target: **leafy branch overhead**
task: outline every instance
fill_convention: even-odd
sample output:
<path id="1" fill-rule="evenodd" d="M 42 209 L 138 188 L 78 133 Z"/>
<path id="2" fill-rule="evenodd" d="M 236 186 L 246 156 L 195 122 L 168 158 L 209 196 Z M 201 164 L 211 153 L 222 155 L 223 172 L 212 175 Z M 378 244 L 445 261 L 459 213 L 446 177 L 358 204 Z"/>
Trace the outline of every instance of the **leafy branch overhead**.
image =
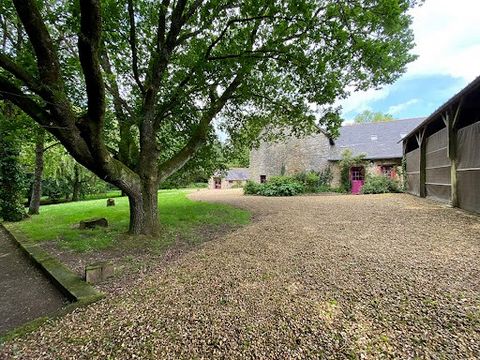
<path id="1" fill-rule="evenodd" d="M 131 208 L 130 232 L 151 234 L 158 230 L 156 190 L 160 182 L 180 169 L 206 145 L 215 141 L 214 125 L 229 133 L 232 139 L 239 138 L 248 143 L 260 134 L 274 133 L 287 128 L 297 134 L 319 131 L 334 132 L 339 125 L 338 109 L 334 105 L 335 101 L 348 95 L 347 89 L 367 89 L 394 81 L 414 58 L 408 51 L 414 46 L 408 10 L 417 3 L 412 0 L 293 1 L 161 0 L 156 1 L 112 0 L 81 0 L 77 2 L 21 0 L 5 0 L 1 6 L 0 97 L 15 104 L 56 137 L 78 162 L 128 194 Z"/>

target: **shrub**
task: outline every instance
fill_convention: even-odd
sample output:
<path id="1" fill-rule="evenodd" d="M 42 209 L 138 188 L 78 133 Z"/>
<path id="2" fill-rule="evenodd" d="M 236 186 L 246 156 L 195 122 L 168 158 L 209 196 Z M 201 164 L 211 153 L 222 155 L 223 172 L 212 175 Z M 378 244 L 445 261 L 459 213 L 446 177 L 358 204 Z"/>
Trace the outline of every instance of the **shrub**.
<path id="1" fill-rule="evenodd" d="M 194 182 L 196 183 L 192 183 L 187 186 L 187 188 L 197 188 L 195 189 L 202 188 L 208 188 L 208 183 L 206 182 Z"/>
<path id="2" fill-rule="evenodd" d="M 304 186 L 299 182 L 295 178 L 286 176 L 275 176 L 270 179 L 267 183 L 261 185 L 258 194 L 265 196 L 292 196 L 300 194 L 305 192 Z"/>
<path id="3" fill-rule="evenodd" d="M 328 167 L 322 171 L 318 172 L 312 171 L 302 172 L 294 175 L 294 179 L 300 183 L 304 185 L 305 192 L 310 193 L 327 192 L 333 177 L 330 167 Z"/>
<path id="4" fill-rule="evenodd" d="M 279 196 L 292 196 L 300 194 L 305 192 L 305 189 L 302 183 L 301 183 L 296 179 L 292 177 L 286 176 L 275 176 L 271 177 L 267 183 L 259 184 L 252 181 L 247 181 L 246 185 L 243 187 L 245 195 Z"/>
<path id="5" fill-rule="evenodd" d="M 374 194 L 385 193 L 398 192 L 400 191 L 398 183 L 391 179 L 385 176 L 381 175 L 367 175 L 366 181 L 362 188 L 362 194 Z"/>
<path id="6" fill-rule="evenodd" d="M 262 186 L 262 184 L 259 184 L 250 180 L 248 180 L 243 188 L 244 192 L 244 194 L 249 195 L 253 195 L 258 194 L 260 189 Z"/>

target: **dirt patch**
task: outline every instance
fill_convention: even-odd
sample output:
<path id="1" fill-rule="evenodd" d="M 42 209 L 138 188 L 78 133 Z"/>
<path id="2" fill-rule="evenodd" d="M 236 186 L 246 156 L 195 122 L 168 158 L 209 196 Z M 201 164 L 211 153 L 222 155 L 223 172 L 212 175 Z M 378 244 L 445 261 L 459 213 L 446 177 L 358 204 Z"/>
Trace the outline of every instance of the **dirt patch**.
<path id="1" fill-rule="evenodd" d="M 32 263 L 14 243 L 9 237 L 4 229 L 0 225 L 0 312 L 1 316 L 0 327 L 0 335 L 31 320 L 53 313 L 69 302 L 60 292 Z"/>
<path id="2" fill-rule="evenodd" d="M 44 326 L 33 334 L 5 345 L 0 355 L 17 358 L 134 358 L 359 358 L 366 359 L 389 358 L 480 358 L 480 217 L 404 194 L 357 196 L 305 196 L 289 198 L 242 197 L 238 191 L 203 191 L 190 196 L 198 200 L 224 202 L 254 211 L 256 222 L 197 247 L 166 266 L 147 274 L 132 287 L 122 289 L 114 296 Z"/>
<path id="3" fill-rule="evenodd" d="M 123 290 L 132 286 L 149 274 L 172 264 L 183 255 L 194 250 L 204 242 L 224 236 L 230 232 L 234 231 L 237 227 L 226 225 L 214 226 L 210 225 L 196 227 L 194 239 L 187 239 L 175 234 L 168 234 L 170 242 L 159 248 L 153 244 L 157 239 L 145 237 L 134 238 L 127 235 L 122 235 L 113 247 L 101 250 L 82 252 L 60 248 L 56 241 L 45 242 L 40 245 L 44 250 L 55 257 L 83 279 L 86 266 L 97 262 L 108 261 L 113 263 L 115 270 L 115 276 L 95 285 L 100 291 L 114 295 Z"/>

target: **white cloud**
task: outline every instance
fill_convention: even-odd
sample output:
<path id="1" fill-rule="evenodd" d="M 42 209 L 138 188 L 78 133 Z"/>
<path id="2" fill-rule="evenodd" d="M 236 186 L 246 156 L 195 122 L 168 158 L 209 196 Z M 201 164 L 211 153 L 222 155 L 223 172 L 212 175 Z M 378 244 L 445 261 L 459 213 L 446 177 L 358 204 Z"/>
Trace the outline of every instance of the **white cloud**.
<path id="1" fill-rule="evenodd" d="M 419 99 L 415 98 L 402 103 L 395 105 L 393 105 L 388 108 L 387 113 L 394 115 L 402 111 L 410 106 L 418 103 L 419 101 Z"/>
<path id="2" fill-rule="evenodd" d="M 416 46 L 413 52 L 420 56 L 417 60 L 409 65 L 407 75 L 426 75 L 437 74 L 463 78 L 467 83 L 480 74 L 480 29 L 478 22 L 480 10 L 480 2 L 476 0 L 427 0 L 424 5 L 412 10 L 413 20 L 412 26 L 415 37 Z"/>
<path id="3" fill-rule="evenodd" d="M 480 75 L 480 27 L 478 23 L 480 8 L 480 0 L 427 0 L 423 5 L 412 10 L 413 21 L 412 26 L 414 33 L 416 45 L 412 52 L 420 57 L 408 66 L 407 71 L 403 78 L 413 78 L 422 76 L 441 75 L 463 79 L 465 85 Z M 357 113 L 367 109 L 373 110 L 370 105 L 374 101 L 383 99 L 389 96 L 391 85 L 379 90 L 371 90 L 353 93 L 350 97 L 339 102 L 343 109 L 343 114 Z M 390 107 L 390 113 L 398 112 L 410 105 L 405 103 Z M 455 91 L 448 89 L 453 96 Z"/>
<path id="4" fill-rule="evenodd" d="M 361 91 L 353 93 L 352 95 L 345 99 L 338 102 L 338 104 L 342 106 L 342 112 L 345 114 L 352 112 L 361 112 L 365 110 L 372 110 L 369 104 L 374 101 L 375 101 L 387 98 L 390 92 L 390 88 L 386 87 L 381 89 L 370 89 L 365 91 Z"/>

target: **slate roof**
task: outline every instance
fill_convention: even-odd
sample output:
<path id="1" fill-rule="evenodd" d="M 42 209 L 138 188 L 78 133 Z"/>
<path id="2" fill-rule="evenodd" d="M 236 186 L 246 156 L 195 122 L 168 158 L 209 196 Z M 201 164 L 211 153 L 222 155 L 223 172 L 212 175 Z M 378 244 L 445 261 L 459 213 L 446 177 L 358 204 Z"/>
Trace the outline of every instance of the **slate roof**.
<path id="1" fill-rule="evenodd" d="M 366 154 L 366 159 L 390 159 L 402 157 L 402 143 L 399 141 L 408 134 L 421 123 L 426 119 L 423 117 L 385 122 L 349 125 L 341 127 L 340 132 L 340 136 L 334 141 L 335 145 L 331 147 L 330 160 L 334 161 L 342 159 L 342 152 L 346 149 L 350 149 L 354 156 L 362 154 Z"/>
<path id="2" fill-rule="evenodd" d="M 215 174 L 215 176 L 224 176 L 226 181 L 235 180 L 245 180 L 245 181 L 249 179 L 249 175 L 248 168 L 233 168 L 231 169 L 230 169 L 225 172 Z"/>

